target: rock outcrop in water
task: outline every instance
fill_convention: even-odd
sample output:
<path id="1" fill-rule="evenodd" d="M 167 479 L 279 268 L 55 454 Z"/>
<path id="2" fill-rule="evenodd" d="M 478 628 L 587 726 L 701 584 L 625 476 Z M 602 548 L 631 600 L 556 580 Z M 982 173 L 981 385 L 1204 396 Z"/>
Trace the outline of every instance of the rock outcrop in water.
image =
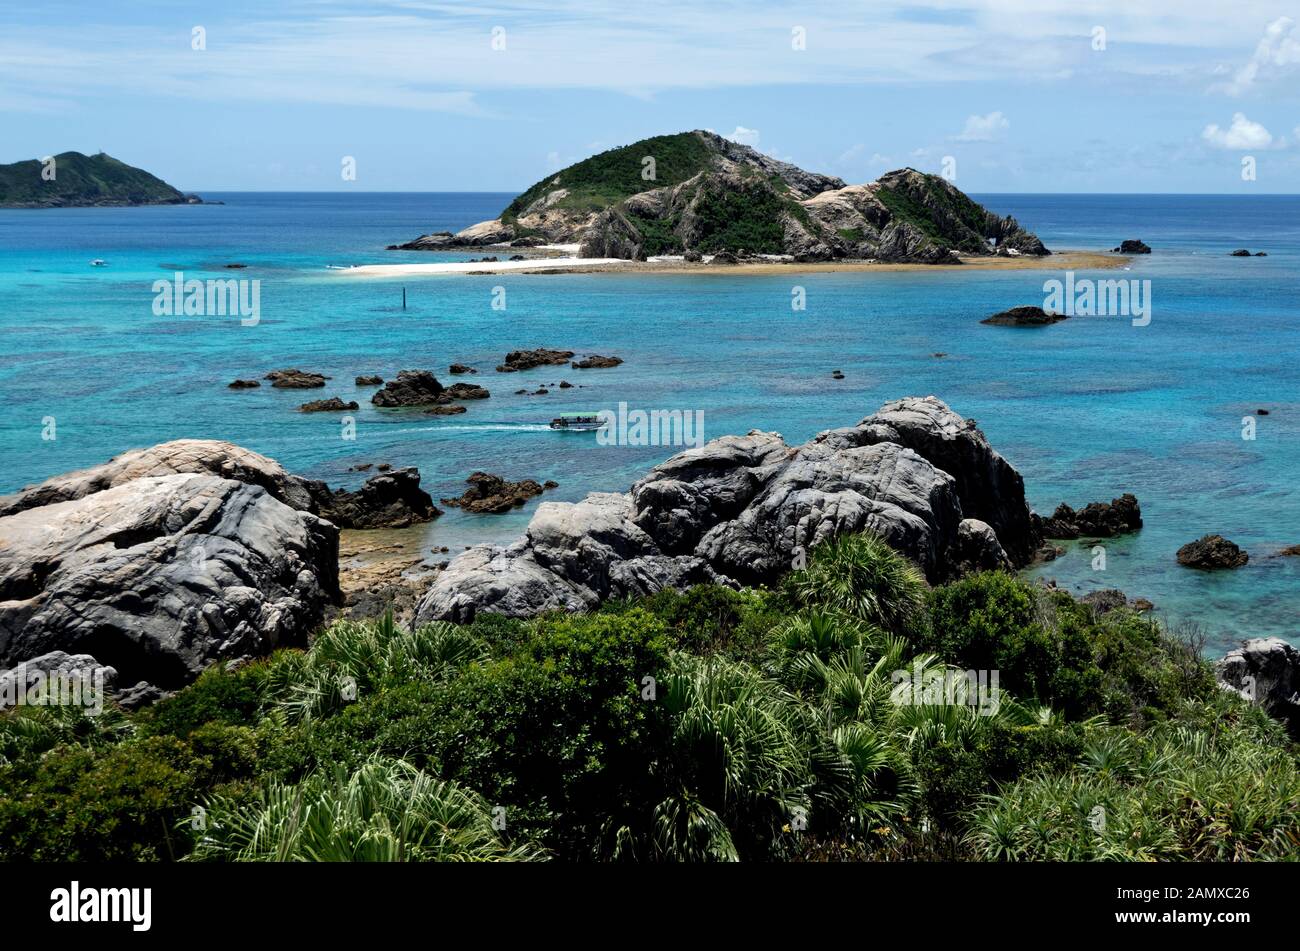
<path id="1" fill-rule="evenodd" d="M 1074 539 L 1082 537 L 1111 537 L 1140 530 L 1142 526 L 1141 508 L 1137 499 L 1132 493 L 1126 493 L 1108 503 L 1094 502 L 1077 511 L 1065 503 L 1061 503 L 1050 518 L 1041 519 L 1041 532 L 1044 538 L 1055 539 Z"/>
<path id="2" fill-rule="evenodd" d="M 455 233 L 441 232 L 389 247 L 408 251 L 528 243 L 579 244 L 581 256 L 641 259 L 651 255 L 682 254 L 691 259 L 713 253 L 718 264 L 730 255 L 779 254 L 806 261 L 842 258 L 924 263 L 953 263 L 959 254 L 1049 254 L 1040 240 L 1009 217 L 1001 217 L 980 206 L 945 179 L 908 168 L 893 171 L 866 185 L 847 185 L 839 178 L 806 171 L 705 130 L 651 138 L 594 156 L 545 178 L 517 197 L 499 218 Z"/>
<path id="3" fill-rule="evenodd" d="M 528 350 L 518 350 L 507 353 L 502 364 L 496 367 L 497 372 L 514 372 L 531 369 L 539 366 L 554 365 L 564 365 L 575 355 L 573 351 L 542 348 Z"/>
<path id="4" fill-rule="evenodd" d="M 470 488 L 457 498 L 442 498 L 443 503 L 472 513 L 500 513 L 525 504 L 528 500 L 541 494 L 544 490 L 542 485 L 531 479 L 510 482 L 497 475 L 476 471 L 467 478 Z"/>
<path id="5" fill-rule="evenodd" d="M 294 368 L 290 368 L 270 372 L 264 378 L 272 381 L 272 388 L 320 388 L 324 386 L 329 377 L 314 372 L 304 371 Z"/>
<path id="6" fill-rule="evenodd" d="M 372 396 L 372 403 L 377 406 L 386 407 L 402 407 L 427 405 L 437 403 L 445 389 L 429 370 L 401 370 L 395 379 L 389 381 Z"/>
<path id="7" fill-rule="evenodd" d="M 895 401 L 853 427 L 823 432 L 798 448 L 787 445 L 778 434 L 760 432 L 724 437 L 683 452 L 654 468 L 625 494 L 595 492 L 577 504 L 550 502 L 540 504 L 523 538 L 508 547 L 478 546 L 455 558 L 423 597 L 416 612 L 418 621 L 470 619 L 482 611 L 525 616 L 552 609 L 587 610 L 610 598 L 632 596 L 709 581 L 740 585 L 772 582 L 816 544 L 841 532 L 873 531 L 915 561 L 932 581 L 947 578 L 967 567 L 1009 567 L 1027 564 L 1040 541 L 1018 472 L 989 446 L 981 432 L 933 396 Z"/>
<path id="8" fill-rule="evenodd" d="M 1019 306 L 990 316 L 982 320 L 982 324 L 998 326 L 1025 327 L 1033 327 L 1050 325 L 1066 319 L 1066 315 L 1058 314 L 1046 311 L 1042 308 L 1034 306 Z"/>
<path id="9" fill-rule="evenodd" d="M 1180 547 L 1176 555 L 1179 565 L 1204 570 L 1221 570 L 1238 568 L 1245 565 L 1249 559 L 1249 555 L 1234 543 L 1218 534 L 1210 534 Z"/>

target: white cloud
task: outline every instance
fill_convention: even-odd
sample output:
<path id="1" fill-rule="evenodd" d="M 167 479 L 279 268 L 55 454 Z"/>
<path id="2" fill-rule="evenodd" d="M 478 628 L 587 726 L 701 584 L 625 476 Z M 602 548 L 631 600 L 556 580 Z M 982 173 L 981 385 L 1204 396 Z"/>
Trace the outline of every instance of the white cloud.
<path id="1" fill-rule="evenodd" d="M 488 20 L 480 6 L 433 0 L 392 0 L 367 6 L 352 0 L 281 1 L 206 21 L 209 49 L 192 51 L 187 33 L 148 20 L 123 22 L 109 4 L 93 5 L 58 30 L 5 18 L 0 45 L 0 97 L 41 109 L 123 94 L 184 101 L 320 103 L 485 115 L 481 100 L 505 90 L 608 89 L 646 98 L 667 90 L 811 84 L 942 83 L 1057 79 L 1084 67 L 1127 76 L 1210 77 L 1209 50 L 1260 48 L 1242 75 L 1243 87 L 1293 62 L 1297 37 L 1291 20 L 1276 19 L 1260 42 L 1261 18 L 1242 12 L 1257 0 L 1228 4 L 1218 0 L 1188 0 L 1147 10 L 1129 0 L 1088 0 L 1089 23 L 1114 23 L 1135 56 L 1092 53 L 1075 4 L 1037 0 L 927 0 L 913 5 L 928 16 L 900 17 L 896 5 L 824 0 L 799 21 L 808 28 L 808 50 L 790 50 L 791 13 L 783 4 L 701 4 L 696 0 L 661 0 L 652 6 L 591 0 L 494 0 Z M 492 50 L 489 23 L 507 28 L 507 48 Z"/>
<path id="2" fill-rule="evenodd" d="M 999 137 L 1002 132 L 1009 128 L 1011 122 L 999 111 L 995 111 L 983 116 L 973 115 L 967 118 L 963 132 L 954 137 L 957 141 L 972 142 L 985 142 L 992 141 Z"/>
<path id="3" fill-rule="evenodd" d="M 1274 141 L 1272 134 L 1261 124 L 1251 121 L 1242 112 L 1234 113 L 1232 124 L 1226 130 L 1215 124 L 1207 125 L 1202 134 L 1202 138 L 1211 145 L 1219 148 L 1235 150 L 1254 149 L 1266 149 L 1272 146 Z"/>
<path id="4" fill-rule="evenodd" d="M 1265 80 L 1290 71 L 1290 67 L 1300 64 L 1300 37 L 1296 33 L 1296 21 L 1283 15 L 1269 24 L 1251 59 L 1237 71 L 1232 80 L 1222 88 L 1231 95 L 1239 95 L 1247 91 L 1259 80 Z"/>
<path id="5" fill-rule="evenodd" d="M 725 136 L 725 138 L 735 143 L 757 148 L 760 138 L 760 134 L 758 130 L 754 129 L 750 129 L 738 124 L 733 132 Z"/>
<path id="6" fill-rule="evenodd" d="M 836 160 L 836 164 L 842 165 L 846 165 L 851 163 L 858 159 L 866 147 L 861 143 L 856 143 L 842 153 Z"/>

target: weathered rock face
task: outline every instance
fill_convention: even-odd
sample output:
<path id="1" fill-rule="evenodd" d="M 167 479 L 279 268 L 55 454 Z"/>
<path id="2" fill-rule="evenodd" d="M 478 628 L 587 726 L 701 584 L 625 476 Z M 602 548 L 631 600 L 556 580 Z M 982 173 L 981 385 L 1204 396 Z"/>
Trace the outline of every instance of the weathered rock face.
<path id="1" fill-rule="evenodd" d="M 1216 678 L 1222 687 L 1238 693 L 1248 700 L 1261 705 L 1271 716 L 1284 722 L 1293 737 L 1300 740 L 1300 652 L 1279 637 L 1248 640 L 1215 663 Z"/>
<path id="2" fill-rule="evenodd" d="M 210 474 L 260 487 L 276 499 L 293 508 L 314 513 L 316 509 L 310 482 L 289 473 L 276 461 L 231 443 L 222 441 L 181 439 L 123 453 L 100 465 L 58 476 L 9 496 L 0 497 L 0 517 L 36 507 L 77 499 L 143 478 L 183 473 Z"/>
<path id="3" fill-rule="evenodd" d="M 1045 539 L 1073 539 L 1081 537 L 1111 537 L 1140 530 L 1143 524 L 1139 502 L 1132 493 L 1124 493 L 1121 497 L 1114 499 L 1109 503 L 1094 502 L 1077 511 L 1064 503 L 1060 504 L 1051 517 L 1041 521 L 1041 533 Z"/>
<path id="4" fill-rule="evenodd" d="M 1244 565 L 1250 560 L 1248 554 L 1231 541 L 1218 534 L 1211 534 L 1184 545 L 1177 552 L 1177 560 L 1180 565 L 1203 570 L 1235 569 Z"/>
<path id="5" fill-rule="evenodd" d="M 80 498 L 139 479 L 179 473 L 203 473 L 258 486 L 289 507 L 329 519 L 341 528 L 366 527 L 400 527 L 431 519 L 440 514 L 429 495 L 420 490 L 418 469 L 405 469 L 374 477 L 358 491 L 331 490 L 324 482 L 306 479 L 288 472 L 276 461 L 231 443 L 211 440 L 177 440 L 148 448 L 126 452 L 99 466 L 59 476 L 0 499 L 0 517 L 35 507 Z"/>
<path id="6" fill-rule="evenodd" d="M 430 371 L 418 370 L 403 370 L 372 396 L 372 404 L 383 407 L 397 407 L 426 405 L 435 403 L 443 392 L 443 387 Z"/>
<path id="7" fill-rule="evenodd" d="M 101 665 L 114 667 L 123 683 L 143 681 L 163 689 L 184 685 L 215 660 L 261 655 L 284 644 L 302 644 L 322 619 L 325 604 L 337 597 L 337 528 L 324 520 L 284 504 L 260 486 L 206 474 L 190 473 L 141 477 L 63 501 L 25 508 L 0 519 L 0 665 L 8 666 L 55 651 L 90 654 Z"/>
<path id="8" fill-rule="evenodd" d="M 506 549 L 482 545 L 453 560 L 419 603 L 418 620 L 466 620 L 483 611 L 522 616 L 556 608 L 585 610 L 610 597 L 626 597 L 713 580 L 729 584 L 774 582 L 801 553 L 837 534 L 872 530 L 914 560 L 933 581 L 947 578 L 963 568 L 1025 565 L 1039 542 L 1019 474 L 989 446 L 981 432 L 934 397 L 896 400 L 854 427 L 824 432 L 799 448 L 790 447 L 774 432 L 727 436 L 678 454 L 652 470 L 626 494 L 596 493 L 578 504 L 542 503 L 522 539 Z"/>

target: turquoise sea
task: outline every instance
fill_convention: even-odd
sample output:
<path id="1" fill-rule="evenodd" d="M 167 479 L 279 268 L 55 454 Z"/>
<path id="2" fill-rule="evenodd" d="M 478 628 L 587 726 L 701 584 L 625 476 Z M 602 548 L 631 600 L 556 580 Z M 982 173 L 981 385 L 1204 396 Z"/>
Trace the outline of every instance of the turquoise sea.
<path id="1" fill-rule="evenodd" d="M 978 423 L 993 443 L 1023 473 L 1033 507 L 1047 515 L 1061 500 L 1076 505 L 1133 491 L 1141 501 L 1146 527 L 1139 535 L 1109 542 L 1104 572 L 1081 545 L 1036 572 L 1076 591 L 1115 586 L 1155 602 L 1167 620 L 1200 622 L 1216 652 L 1245 636 L 1279 635 L 1300 642 L 1300 559 L 1274 556 L 1300 536 L 1300 197 L 976 195 L 989 208 L 1016 216 L 1052 248 L 1100 250 L 1140 237 L 1155 249 L 1124 272 L 1079 272 L 1076 277 L 1150 279 L 1153 319 L 1143 328 L 1122 317 L 1079 317 L 1036 331 L 981 326 L 983 316 L 1016 304 L 1043 304 L 1043 281 L 1065 276 L 1057 271 L 963 271 L 742 275 L 588 274 L 357 278 L 327 266 L 465 258 L 385 251 L 385 244 L 493 217 L 513 196 L 498 194 L 245 194 L 208 194 L 225 205 L 0 212 L 0 455 L 0 493 L 141 446 L 184 436 L 227 439 L 274 457 L 294 471 L 352 487 L 365 477 L 348 469 L 366 461 L 418 466 L 434 498 L 458 493 L 475 469 L 560 483 L 551 497 L 575 500 L 592 490 L 621 490 L 673 448 L 598 447 L 592 434 L 554 433 L 544 425 L 559 412 L 614 408 L 704 410 L 706 437 L 760 428 L 801 442 L 819 430 L 852 424 L 892 397 L 935 394 Z M 493 396 L 453 418 L 374 408 L 353 376 L 428 367 L 445 382 L 452 361 L 474 364 Z M 153 283 L 180 270 L 188 277 L 261 280 L 261 321 L 248 327 L 233 317 L 156 317 Z M 514 538 L 530 518 L 532 505 L 504 516 L 471 516 L 452 510 L 427 529 L 429 547 Z M 540 369 L 506 376 L 492 371 L 507 350 L 538 345 L 622 356 L 626 364 L 613 370 Z M 1220 532 L 1248 548 L 1251 563 L 1234 573 L 1204 574 L 1177 566 L 1175 549 L 1206 532 Z M 325 391 L 227 390 L 227 382 L 293 365 L 333 376 Z M 330 395 L 360 401 L 355 441 L 343 440 L 337 415 L 296 413 L 299 402 Z M 513 394 L 563 379 L 583 386 L 540 397 Z M 1268 251 L 1267 258 L 1229 258 L 1238 247 Z M 806 311 L 790 307 L 795 285 L 806 290 Z M 1255 439 L 1242 439 L 1244 416 L 1256 419 Z M 505 288 L 505 310 L 492 309 L 495 287 Z"/>

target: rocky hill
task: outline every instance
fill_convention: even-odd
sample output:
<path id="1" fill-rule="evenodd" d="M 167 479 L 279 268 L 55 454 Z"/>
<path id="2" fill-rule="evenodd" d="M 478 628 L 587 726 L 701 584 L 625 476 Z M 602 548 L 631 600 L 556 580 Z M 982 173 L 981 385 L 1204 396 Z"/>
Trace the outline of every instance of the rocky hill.
<path id="1" fill-rule="evenodd" d="M 91 156 L 70 150 L 53 157 L 52 176 L 45 172 L 47 163 L 34 159 L 0 166 L 0 207 L 21 208 L 118 206 L 165 204 L 199 204 L 203 201 L 196 196 L 185 194 L 148 172 L 129 165 L 102 152 Z"/>
<path id="2" fill-rule="evenodd" d="M 946 263 L 960 255 L 1049 253 L 1040 240 L 1009 217 L 1001 217 L 979 205 L 945 179 L 908 168 L 891 172 L 866 185 L 847 185 L 838 178 L 805 171 L 709 132 L 699 131 L 655 137 L 593 156 L 537 183 L 514 200 L 497 218 L 454 233 L 440 232 L 392 248 L 406 250 L 435 250 L 493 245 L 579 244 L 581 256 L 641 259 L 655 255 L 718 253 L 791 256 L 798 260 L 867 259 L 896 262 Z"/>

